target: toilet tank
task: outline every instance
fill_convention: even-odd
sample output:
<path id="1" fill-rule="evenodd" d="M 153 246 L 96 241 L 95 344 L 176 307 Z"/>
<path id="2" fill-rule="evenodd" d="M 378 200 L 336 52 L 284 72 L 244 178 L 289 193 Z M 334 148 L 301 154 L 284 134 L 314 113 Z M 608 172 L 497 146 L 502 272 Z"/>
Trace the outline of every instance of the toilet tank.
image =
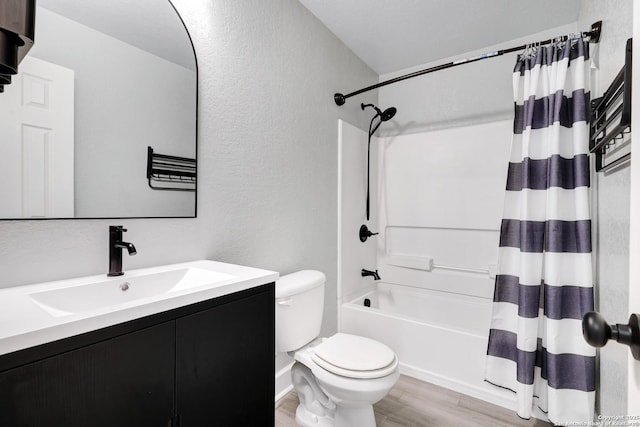
<path id="1" fill-rule="evenodd" d="M 322 272 L 311 270 L 305 270 L 283 276 L 275 284 L 276 308 L 276 351 L 281 352 L 287 352 L 299 349 L 319 336 L 322 322 L 324 299 L 324 287 L 326 279 Z"/>

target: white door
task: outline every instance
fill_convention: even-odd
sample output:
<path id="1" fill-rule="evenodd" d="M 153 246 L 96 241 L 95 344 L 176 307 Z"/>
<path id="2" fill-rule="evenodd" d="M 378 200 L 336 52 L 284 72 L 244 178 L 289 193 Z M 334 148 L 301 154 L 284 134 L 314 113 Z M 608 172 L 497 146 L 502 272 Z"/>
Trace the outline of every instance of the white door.
<path id="1" fill-rule="evenodd" d="M 19 65 L 19 74 L 14 76 L 10 85 L 5 86 L 5 92 L 0 95 L 0 218 L 73 217 L 74 211 L 74 71 L 51 63 L 27 56 Z"/>
<path id="2" fill-rule="evenodd" d="M 634 6 L 634 27 L 633 37 L 635 41 L 633 45 L 632 123 L 632 136 L 631 149 L 632 153 L 631 168 L 631 185 L 630 204 L 631 208 L 630 219 L 630 245 L 629 304 L 629 313 L 640 313 L 640 42 L 640 8 L 637 2 Z M 628 365 L 627 404 L 629 415 L 640 416 L 640 361 L 635 360 L 629 354 Z M 628 420 L 630 426 L 632 422 L 638 423 L 640 419 Z"/>

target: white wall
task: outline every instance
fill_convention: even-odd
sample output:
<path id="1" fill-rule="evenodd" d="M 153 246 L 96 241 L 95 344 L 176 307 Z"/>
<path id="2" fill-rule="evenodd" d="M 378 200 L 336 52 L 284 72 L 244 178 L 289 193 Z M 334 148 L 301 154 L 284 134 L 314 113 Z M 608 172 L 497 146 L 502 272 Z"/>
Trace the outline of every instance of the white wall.
<path id="1" fill-rule="evenodd" d="M 152 146 L 157 153 L 194 158 L 195 152 L 196 73 L 190 70 L 43 8 L 37 8 L 36 41 L 29 55 L 75 70 L 75 217 L 157 216 L 194 216 L 195 194 L 190 192 L 156 191 L 149 188 L 146 177 L 147 157 L 147 146 Z"/>
<path id="2" fill-rule="evenodd" d="M 630 248 L 630 259 L 638 259 L 640 255 L 640 222 L 635 219 L 640 217 L 640 173 L 640 162 L 635 161 L 631 166 L 632 181 L 631 192 L 631 218 L 634 218 L 630 232 L 631 243 Z M 628 383 L 627 408 L 629 414 L 640 415 L 640 363 L 634 359 L 628 357 Z M 634 83 L 632 89 L 632 123 L 640 123 L 640 74 L 640 44 L 635 43 L 633 47 L 633 79 Z M 640 313 L 640 263 L 631 263 L 629 290 L 629 313 Z M 640 7 L 633 8 L 634 36 L 635 40 L 640 40 Z M 632 137 L 632 150 L 636 153 L 640 152 L 640 133 L 636 132 Z"/>
<path id="3" fill-rule="evenodd" d="M 191 33 L 198 57 L 200 88 L 198 157 L 199 161 L 198 219 L 22 221 L 0 221 L 0 287 L 107 272 L 108 224 L 124 224 L 129 230 L 125 239 L 136 244 L 138 255 L 124 258 L 124 269 L 130 269 L 203 258 L 248 265 L 274 270 L 284 274 L 307 268 L 321 270 L 328 276 L 323 333 L 336 332 L 337 228 L 337 121 L 340 117 L 365 129 L 369 120 L 354 101 L 338 108 L 333 101 L 333 92 L 374 84 L 378 76 L 350 51 L 296 0 L 243 1 L 174 0 Z M 370 93 L 362 100 L 375 103 L 377 93 Z M 278 365 L 283 367 L 287 360 L 279 357 Z"/>
<path id="4" fill-rule="evenodd" d="M 594 233 L 596 257 L 596 300 L 597 308 L 610 323 L 625 323 L 628 318 L 627 308 L 629 304 L 628 286 L 629 280 L 629 207 L 630 183 L 629 166 L 610 173 L 592 174 Z M 624 63 L 624 52 L 626 41 L 632 35 L 633 25 L 632 0 L 620 0 L 613 2 L 604 2 L 596 0 L 582 0 L 579 18 L 579 27 L 586 28 L 599 19 L 603 21 L 602 34 L 596 58 L 599 70 L 594 74 L 592 99 L 602 95 Z M 604 415 L 615 415 L 628 414 L 626 400 L 627 396 L 626 387 L 628 374 L 627 363 L 629 352 L 627 347 L 612 343 L 599 350 L 600 358 L 599 389 L 597 409 L 598 413 Z"/>
<path id="5" fill-rule="evenodd" d="M 511 53 L 485 60 L 463 65 L 424 75 L 384 87 L 379 89 L 380 108 L 394 106 L 399 110 L 390 124 L 380 130 L 380 136 L 403 135 L 453 127 L 507 120 L 512 120 L 513 112 L 512 73 L 517 53 Z M 402 75 L 445 63 L 475 56 L 500 49 L 522 45 L 528 42 L 543 40 L 559 35 L 577 31 L 576 24 L 559 27 L 514 40 L 507 40 L 500 44 L 464 54 L 380 76 L 380 82 Z"/>

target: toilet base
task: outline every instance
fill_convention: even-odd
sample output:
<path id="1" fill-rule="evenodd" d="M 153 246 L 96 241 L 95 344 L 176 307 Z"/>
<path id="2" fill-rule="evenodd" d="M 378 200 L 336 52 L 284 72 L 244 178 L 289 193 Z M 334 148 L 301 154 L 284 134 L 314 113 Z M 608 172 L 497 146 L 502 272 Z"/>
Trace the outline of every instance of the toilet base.
<path id="1" fill-rule="evenodd" d="M 338 399 L 339 403 L 331 399 L 322 388 L 310 368 L 299 362 L 295 362 L 291 370 L 292 382 L 300 403 L 296 410 L 296 423 L 303 427 L 376 427 L 373 405 L 367 402 L 348 402 Z M 397 380 L 397 373 L 393 381 Z"/>
<path id="2" fill-rule="evenodd" d="M 293 366 L 291 372 L 293 385 L 300 402 L 296 410 L 296 420 L 297 424 L 303 427 L 334 427 L 334 414 L 336 406 L 326 395 L 321 389 L 311 371 L 308 367 L 296 361 Z"/>
<path id="3" fill-rule="evenodd" d="M 346 407 L 338 406 L 333 417 L 328 414 L 323 416 L 311 413 L 303 403 L 300 403 L 296 410 L 296 422 L 299 426 L 306 427 L 375 427 L 376 425 L 373 407 L 372 405 L 361 407 Z"/>
<path id="4" fill-rule="evenodd" d="M 365 427 L 375 427 L 376 425 L 373 407 L 372 405 L 366 405 L 359 407 L 355 407 L 337 406 L 333 427 L 350 427 L 354 426 Z"/>

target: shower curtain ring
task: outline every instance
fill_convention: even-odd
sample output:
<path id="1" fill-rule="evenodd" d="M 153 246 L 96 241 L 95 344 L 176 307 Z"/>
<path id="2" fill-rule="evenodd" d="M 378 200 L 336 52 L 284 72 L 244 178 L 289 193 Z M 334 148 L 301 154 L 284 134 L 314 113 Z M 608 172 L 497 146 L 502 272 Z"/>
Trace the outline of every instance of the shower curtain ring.
<path id="1" fill-rule="evenodd" d="M 525 48 L 524 53 L 523 51 L 523 56 L 525 59 L 529 59 L 531 57 L 532 53 L 532 44 L 530 43 L 528 43 Z"/>

